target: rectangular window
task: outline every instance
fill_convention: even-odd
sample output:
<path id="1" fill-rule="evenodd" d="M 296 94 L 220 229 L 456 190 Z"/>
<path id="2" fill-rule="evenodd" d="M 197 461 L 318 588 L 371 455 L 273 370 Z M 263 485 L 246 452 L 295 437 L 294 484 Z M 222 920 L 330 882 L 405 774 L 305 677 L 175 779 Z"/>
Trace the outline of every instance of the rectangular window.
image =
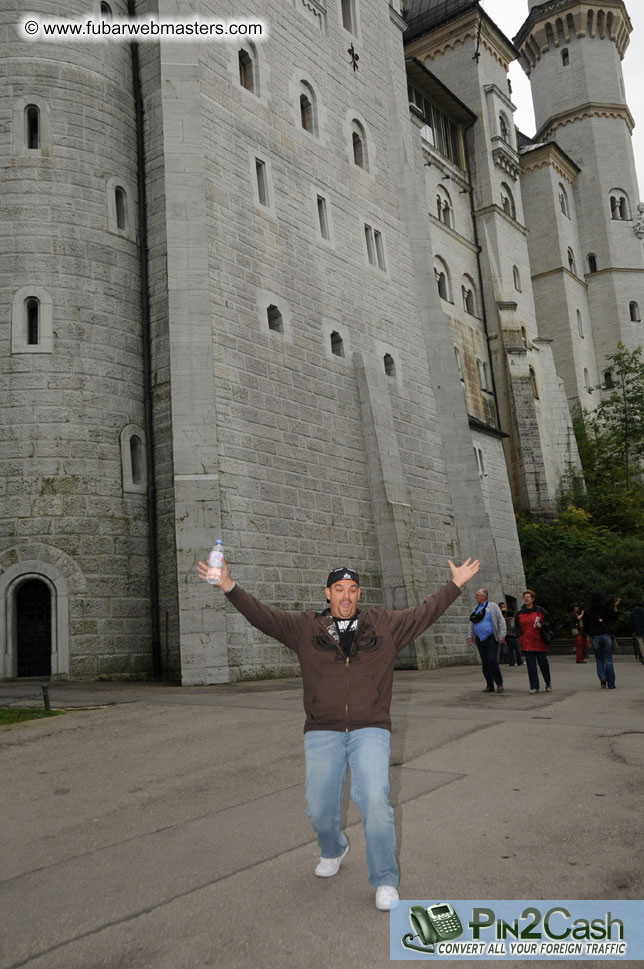
<path id="1" fill-rule="evenodd" d="M 265 162 L 258 158 L 256 158 L 255 162 L 257 186 L 258 197 L 260 205 L 267 207 L 269 206 L 269 202 L 268 183 Z"/>
<path id="2" fill-rule="evenodd" d="M 350 33 L 355 35 L 356 31 L 355 0 L 341 0 L 341 10 L 343 27 Z"/>
<path id="3" fill-rule="evenodd" d="M 384 245 L 380 231 L 374 230 L 374 239 L 376 252 L 377 264 L 381 270 L 385 270 L 386 266 L 385 264 Z"/>
<path id="4" fill-rule="evenodd" d="M 326 240 L 330 239 L 329 225 L 328 221 L 326 200 L 323 196 L 317 195 L 317 207 L 319 227 L 321 236 Z"/>
<path id="5" fill-rule="evenodd" d="M 372 265 L 377 265 L 376 253 L 374 241 L 374 235 L 372 227 L 366 224 L 364 225 L 365 232 L 365 238 L 369 263 Z"/>

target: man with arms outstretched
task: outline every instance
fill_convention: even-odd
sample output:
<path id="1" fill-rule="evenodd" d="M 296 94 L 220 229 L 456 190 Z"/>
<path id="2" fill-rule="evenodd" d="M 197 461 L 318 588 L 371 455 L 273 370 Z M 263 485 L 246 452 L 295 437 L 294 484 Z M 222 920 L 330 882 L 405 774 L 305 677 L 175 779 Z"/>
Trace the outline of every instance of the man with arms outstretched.
<path id="1" fill-rule="evenodd" d="M 376 907 L 381 910 L 389 910 L 391 902 L 398 899 L 398 873 L 393 812 L 389 802 L 390 711 L 395 655 L 433 624 L 460 594 L 461 587 L 479 570 L 479 562 L 468 559 L 458 568 L 450 560 L 451 580 L 417 606 L 401 610 L 375 608 L 360 612 L 357 607 L 361 592 L 358 573 L 347 567 L 336 568 L 329 574 L 325 591 L 329 608 L 320 613 L 283 611 L 263 604 L 233 581 L 224 560 L 219 585 L 231 603 L 252 625 L 297 653 L 302 673 L 305 713 L 304 740 L 306 771 L 305 793 L 307 814 L 316 833 L 321 855 L 315 874 L 321 878 L 336 875 L 349 848 L 340 819 L 342 794 L 347 771 L 351 771 L 351 797 L 361 813 L 365 835 L 369 884 L 376 893 Z M 201 579 L 208 578 L 208 565 L 199 561 L 197 571 Z"/>

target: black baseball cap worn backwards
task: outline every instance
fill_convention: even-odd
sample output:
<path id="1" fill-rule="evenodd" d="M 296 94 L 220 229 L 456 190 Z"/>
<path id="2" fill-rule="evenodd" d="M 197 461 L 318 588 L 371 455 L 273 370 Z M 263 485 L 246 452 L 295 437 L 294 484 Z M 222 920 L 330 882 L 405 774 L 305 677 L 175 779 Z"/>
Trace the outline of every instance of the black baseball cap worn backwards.
<path id="1" fill-rule="evenodd" d="M 326 587 L 329 588 L 336 582 L 344 580 L 352 580 L 356 585 L 360 585 L 358 573 L 354 570 L 348 567 L 343 566 L 332 570 L 329 574 Z"/>

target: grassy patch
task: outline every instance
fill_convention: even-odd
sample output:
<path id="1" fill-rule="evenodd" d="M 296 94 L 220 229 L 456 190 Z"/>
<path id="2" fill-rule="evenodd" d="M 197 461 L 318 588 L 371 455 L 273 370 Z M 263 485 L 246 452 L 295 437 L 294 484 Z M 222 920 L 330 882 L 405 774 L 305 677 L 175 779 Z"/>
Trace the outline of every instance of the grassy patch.
<path id="1" fill-rule="evenodd" d="M 54 710 L 48 711 L 43 709 L 25 708 L 6 708 L 0 707 L 0 726 L 3 726 L 38 719 L 55 716 L 63 712 L 59 710 Z"/>

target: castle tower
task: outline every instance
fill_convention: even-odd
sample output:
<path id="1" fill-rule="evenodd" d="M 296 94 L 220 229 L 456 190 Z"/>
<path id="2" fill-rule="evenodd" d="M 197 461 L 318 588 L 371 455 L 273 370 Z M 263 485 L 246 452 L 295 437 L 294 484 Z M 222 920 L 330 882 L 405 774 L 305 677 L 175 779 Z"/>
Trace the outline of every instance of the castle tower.
<path id="1" fill-rule="evenodd" d="M 607 354 L 613 352 L 619 340 L 631 347 L 642 344 L 641 312 L 644 307 L 644 256 L 636 218 L 639 198 L 631 139 L 634 122 L 626 102 L 621 63 L 633 28 L 623 0 L 554 0 L 540 4 L 530 1 L 530 13 L 514 41 L 521 52 L 521 63 L 531 82 L 537 128 L 535 143 L 555 143 L 579 169 L 568 185 L 574 196 L 574 215 L 563 200 L 557 207 L 557 240 L 544 237 L 531 256 L 535 291 L 542 280 L 559 275 L 573 264 L 562 240 L 573 250 L 577 281 L 586 288 L 597 374 L 602 378 Z M 540 327 L 555 341 L 554 351 L 557 355 L 558 329 L 567 326 L 552 306 L 539 320 Z M 571 370 L 566 378 L 569 398 L 576 396 Z M 558 231 L 568 218 L 578 224 L 569 232 Z M 577 372 L 584 365 L 578 355 Z M 573 249 L 577 232 L 579 251 Z"/>
<path id="2" fill-rule="evenodd" d="M 0 50 L 11 69 L 0 94 L 0 158 L 3 210 L 3 253 L 0 271 L 0 329 L 2 372 L 2 529 L 0 541 L 0 676 L 66 675 L 89 678 L 139 675 L 150 669 L 148 543 L 140 306 L 136 134 L 130 45 L 31 42 L 18 35 L 17 7 L 5 4 L 0 19 Z M 87 17 L 87 0 L 34 0 L 29 10 L 39 17 Z"/>
<path id="3" fill-rule="evenodd" d="M 539 332 L 532 289 L 527 225 L 520 188 L 520 157 L 512 117 L 514 110 L 507 79 L 508 64 L 517 57 L 515 48 L 475 0 L 456 0 L 448 5 L 428 0 L 414 0 L 409 4 L 405 51 L 408 58 L 416 58 L 473 111 L 476 121 L 468 126 L 465 134 L 472 188 L 472 219 L 476 245 L 480 247 L 485 328 L 490 350 L 514 503 L 517 509 L 547 516 L 554 510 L 561 479 L 568 466 L 579 461 L 562 384 L 554 366 L 551 340 Z"/>

